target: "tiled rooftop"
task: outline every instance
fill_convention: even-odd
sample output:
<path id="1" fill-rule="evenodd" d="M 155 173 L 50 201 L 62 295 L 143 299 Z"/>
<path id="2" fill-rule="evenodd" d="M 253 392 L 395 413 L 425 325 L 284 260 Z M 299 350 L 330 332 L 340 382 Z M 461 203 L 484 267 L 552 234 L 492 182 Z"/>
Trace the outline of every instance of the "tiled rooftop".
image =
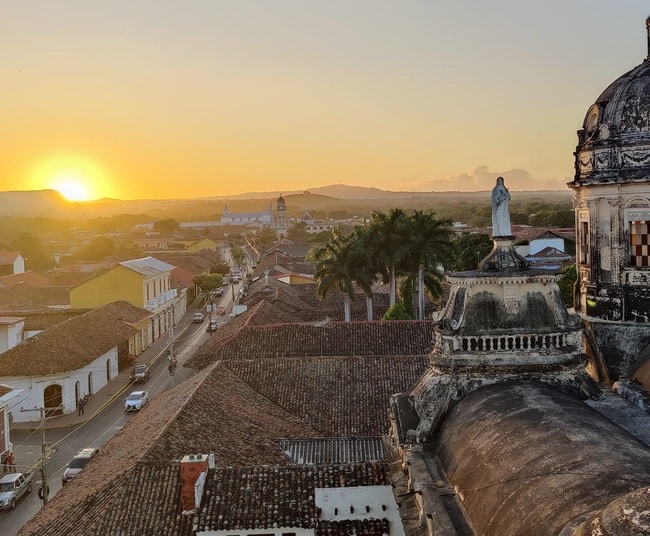
<path id="1" fill-rule="evenodd" d="M 32 311 L 42 311 L 54 307 L 69 307 L 70 302 L 68 289 L 63 287 L 46 287 L 38 288 L 23 284 L 16 285 L 0 288 L 0 312 L 9 311 L 19 311 L 23 312 Z"/>
<path id="2" fill-rule="evenodd" d="M 116 302 L 67 320 L 23 341 L 0 355 L 0 368 L 3 376 L 36 376 L 53 374 L 82 368 L 119 344 L 127 340 L 137 332 L 128 324 L 141 310 L 125 302 Z M 102 330 L 96 327 L 102 325 Z"/>
<path id="3" fill-rule="evenodd" d="M 301 418 L 303 422 L 317 430 L 320 436 L 329 437 L 380 436 L 388 432 L 388 419 L 387 414 L 390 396 L 396 393 L 409 391 L 428 367 L 428 358 L 424 356 L 383 356 L 379 357 L 336 357 L 273 359 L 265 360 L 263 364 L 258 360 L 229 362 L 227 366 L 251 388 L 290 413 Z"/>
<path id="4" fill-rule="evenodd" d="M 318 433 L 298 417 L 270 401 L 223 366 L 217 365 L 174 416 L 144 457 L 153 461 L 166 461 L 180 458 L 189 453 L 214 453 L 218 464 L 224 465 L 289 464 L 288 460 L 276 443 L 278 439 L 285 437 L 317 437 Z"/>
<path id="5" fill-rule="evenodd" d="M 35 287 L 45 287 L 53 285 L 48 278 L 35 271 L 28 271 L 20 273 L 0 277 L 0 287 L 7 286 L 11 286 L 19 284 L 26 284 Z"/>
<path id="6" fill-rule="evenodd" d="M 208 471 L 205 487 L 206 499 L 198 511 L 197 527 L 199 531 L 220 530 L 232 531 L 281 527 L 297 527 L 317 529 L 320 524 L 314 497 L 316 488 L 332 488 L 356 486 L 388 485 L 387 466 L 381 463 L 366 463 L 335 466 L 261 467 L 236 468 L 220 467 Z M 328 534 L 326 530 L 316 534 Z M 334 534 L 346 534 L 337 530 Z M 325 526 L 332 529 L 331 524 Z"/>
<path id="7" fill-rule="evenodd" d="M 227 344 L 216 350 L 215 359 L 232 360 L 287 357 L 348 356 L 409 355 L 424 355 L 430 351 L 433 340 L 433 331 L 430 321 L 386 321 L 384 322 L 329 322 L 319 325 L 302 323 L 294 324 L 246 326 Z"/>

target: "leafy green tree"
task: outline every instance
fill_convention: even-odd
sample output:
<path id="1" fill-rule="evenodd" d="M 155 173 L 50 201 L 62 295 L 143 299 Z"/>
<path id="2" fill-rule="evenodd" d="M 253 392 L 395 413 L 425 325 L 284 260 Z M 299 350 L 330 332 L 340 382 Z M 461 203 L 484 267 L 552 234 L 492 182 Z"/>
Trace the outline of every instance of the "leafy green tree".
<path id="1" fill-rule="evenodd" d="M 494 245 L 488 234 L 480 233 L 464 233 L 453 239 L 454 257 L 451 266 L 452 271 L 465 271 L 477 269 L 479 261 L 485 257 L 491 250 Z"/>
<path id="2" fill-rule="evenodd" d="M 43 245 L 41 240 L 28 231 L 23 231 L 18 234 L 17 238 L 12 241 L 11 248 L 21 253 L 25 260 L 26 269 L 32 270 L 46 270 L 52 268 L 55 264 L 51 255 Z"/>
<path id="3" fill-rule="evenodd" d="M 223 282 L 223 276 L 220 274 L 201 274 L 193 277 L 193 283 L 199 287 L 203 292 L 209 292 L 213 290 L 222 286 Z"/>
<path id="4" fill-rule="evenodd" d="M 243 263 L 245 258 L 245 254 L 242 248 L 237 246 L 232 246 L 230 250 L 231 251 L 231 255 L 236 265 L 239 266 Z"/>
<path id="5" fill-rule="evenodd" d="M 139 258 L 143 256 L 143 252 L 141 248 L 136 244 L 126 240 L 124 240 L 114 245 L 113 256 L 121 260 L 126 260 L 130 259 Z"/>
<path id="6" fill-rule="evenodd" d="M 80 260 L 97 261 L 103 260 L 107 257 L 113 257 L 115 250 L 115 242 L 109 237 L 100 236 L 91 241 L 90 243 L 85 245 L 79 250 L 75 256 Z"/>
<path id="7" fill-rule="evenodd" d="M 562 297 L 566 307 L 570 308 L 574 307 L 574 290 L 577 279 L 577 274 L 576 265 L 572 264 L 562 269 L 558 284 L 560 291 Z"/>
<path id="8" fill-rule="evenodd" d="M 256 239 L 258 240 L 260 244 L 263 249 L 267 249 L 270 245 L 278 241 L 278 236 L 276 232 L 272 228 L 268 227 L 263 227 L 265 228 L 260 229 L 256 235 Z"/>
<path id="9" fill-rule="evenodd" d="M 176 220 L 172 218 L 169 218 L 157 221 L 153 225 L 153 229 L 158 232 L 163 233 L 170 234 L 176 231 L 180 228 L 180 224 Z"/>
<path id="10" fill-rule="evenodd" d="M 307 231 L 307 224 L 303 221 L 295 223 L 288 228 L 286 235 L 288 239 L 294 242 L 305 242 L 309 239 L 310 235 Z"/>
<path id="11" fill-rule="evenodd" d="M 225 275 L 229 273 L 231 268 L 230 267 L 227 263 L 221 263 L 213 265 L 210 269 L 210 273 L 213 274 L 218 274 Z"/>
<path id="12" fill-rule="evenodd" d="M 411 320 L 412 318 L 409 314 L 407 310 L 402 302 L 398 302 L 389 308 L 386 312 L 382 318 L 382 320 Z"/>
<path id="13" fill-rule="evenodd" d="M 238 247 L 243 247 L 246 243 L 246 241 L 243 235 L 239 233 L 230 233 L 228 236 L 228 242 L 231 247 L 240 246 Z"/>
<path id="14" fill-rule="evenodd" d="M 323 230 L 311 236 L 309 242 L 315 244 L 324 243 L 331 239 L 332 235 L 332 230 Z"/>

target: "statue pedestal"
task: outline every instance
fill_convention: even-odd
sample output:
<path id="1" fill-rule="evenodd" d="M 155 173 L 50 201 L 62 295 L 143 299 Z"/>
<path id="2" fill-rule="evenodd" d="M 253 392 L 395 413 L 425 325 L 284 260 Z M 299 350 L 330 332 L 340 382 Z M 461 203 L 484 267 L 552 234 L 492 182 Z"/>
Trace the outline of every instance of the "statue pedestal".
<path id="1" fill-rule="evenodd" d="M 516 252 L 512 244 L 515 236 L 493 236 L 493 249 L 485 258 L 480 261 L 478 267 L 479 271 L 490 272 L 515 272 L 528 269 L 529 265 L 527 261 Z"/>

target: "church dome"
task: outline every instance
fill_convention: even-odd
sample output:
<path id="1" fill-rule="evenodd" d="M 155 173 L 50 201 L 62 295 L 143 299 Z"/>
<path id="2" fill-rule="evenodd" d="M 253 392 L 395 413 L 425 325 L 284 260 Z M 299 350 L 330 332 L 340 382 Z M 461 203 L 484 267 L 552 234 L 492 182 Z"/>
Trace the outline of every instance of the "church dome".
<path id="1" fill-rule="evenodd" d="M 641 64 L 621 76 L 607 87 L 588 109 L 581 130 L 578 131 L 578 143 L 575 154 L 575 178 L 571 186 L 597 183 L 646 181 L 650 179 L 650 17 L 645 21 L 648 34 L 648 56 Z"/>

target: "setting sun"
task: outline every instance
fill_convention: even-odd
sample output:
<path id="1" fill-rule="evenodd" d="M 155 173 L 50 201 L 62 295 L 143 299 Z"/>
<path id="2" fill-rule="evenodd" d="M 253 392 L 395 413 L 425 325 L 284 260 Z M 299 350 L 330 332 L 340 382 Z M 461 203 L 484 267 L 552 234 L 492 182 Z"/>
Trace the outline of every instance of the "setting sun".
<path id="1" fill-rule="evenodd" d="M 51 187 L 58 192 L 69 201 L 87 201 L 95 198 L 94 192 L 92 192 L 89 186 L 88 180 L 73 174 L 66 174 L 52 178 Z"/>
<path id="2" fill-rule="evenodd" d="M 45 158 L 33 167 L 30 174 L 32 187 L 36 189 L 51 189 L 57 191 L 68 200 L 78 202 L 88 201 L 111 196 L 111 183 L 106 172 L 102 166 L 92 159 L 75 155 L 58 155 L 53 157 Z"/>

